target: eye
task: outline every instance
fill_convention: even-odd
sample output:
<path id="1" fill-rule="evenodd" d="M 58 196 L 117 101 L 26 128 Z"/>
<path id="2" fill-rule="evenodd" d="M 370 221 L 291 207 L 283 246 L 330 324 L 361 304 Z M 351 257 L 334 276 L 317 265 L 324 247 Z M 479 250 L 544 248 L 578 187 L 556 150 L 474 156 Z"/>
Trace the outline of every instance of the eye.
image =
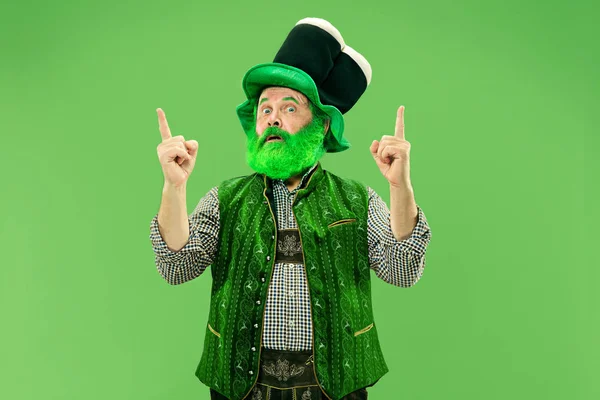
<path id="1" fill-rule="evenodd" d="M 287 109 L 288 112 L 293 112 L 297 109 L 293 106 L 288 106 Z"/>
<path id="2" fill-rule="evenodd" d="M 270 114 L 271 110 L 268 108 L 264 108 L 262 111 L 263 114 Z"/>

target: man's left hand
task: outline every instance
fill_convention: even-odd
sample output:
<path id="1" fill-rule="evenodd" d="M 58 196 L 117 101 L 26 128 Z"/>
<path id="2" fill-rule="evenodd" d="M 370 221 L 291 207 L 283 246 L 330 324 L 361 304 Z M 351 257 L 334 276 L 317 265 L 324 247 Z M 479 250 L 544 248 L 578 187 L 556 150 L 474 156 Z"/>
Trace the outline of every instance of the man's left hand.
<path id="1" fill-rule="evenodd" d="M 393 187 L 406 188 L 411 188 L 409 159 L 410 147 L 410 143 L 405 140 L 404 131 L 404 106 L 400 106 L 397 112 L 395 131 L 394 136 L 386 135 L 382 136 L 380 141 L 374 140 L 370 147 L 370 151 L 376 162 L 381 172 Z"/>

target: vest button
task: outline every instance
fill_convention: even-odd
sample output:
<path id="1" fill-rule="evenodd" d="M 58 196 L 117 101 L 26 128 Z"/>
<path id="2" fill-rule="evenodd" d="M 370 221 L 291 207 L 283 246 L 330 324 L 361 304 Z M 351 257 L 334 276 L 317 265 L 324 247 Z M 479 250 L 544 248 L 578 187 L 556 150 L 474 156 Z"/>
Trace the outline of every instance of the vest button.
<path id="1" fill-rule="evenodd" d="M 253 373 L 253 371 L 249 371 L 249 374 L 252 375 Z"/>
<path id="2" fill-rule="evenodd" d="M 260 302 L 261 303 L 259 299 L 258 301 L 257 299 L 256 304 L 259 304 L 260 306 Z"/>
<path id="3" fill-rule="evenodd" d="M 258 324 L 256 322 L 254 325 L 255 328 L 258 328 Z"/>
<path id="4" fill-rule="evenodd" d="M 272 237 L 273 241 L 275 238 L 275 236 L 273 234 Z"/>
<path id="5" fill-rule="evenodd" d="M 267 258 L 267 261 L 270 261 L 271 257 L 270 259 L 270 256 L 267 256 L 266 260 Z"/>
<path id="6" fill-rule="evenodd" d="M 263 276 L 261 279 L 262 282 L 265 282 L 265 278 Z"/>
<path id="7" fill-rule="evenodd" d="M 257 350 L 255 349 L 257 348 L 253 347 L 250 349 L 254 352 Z"/>

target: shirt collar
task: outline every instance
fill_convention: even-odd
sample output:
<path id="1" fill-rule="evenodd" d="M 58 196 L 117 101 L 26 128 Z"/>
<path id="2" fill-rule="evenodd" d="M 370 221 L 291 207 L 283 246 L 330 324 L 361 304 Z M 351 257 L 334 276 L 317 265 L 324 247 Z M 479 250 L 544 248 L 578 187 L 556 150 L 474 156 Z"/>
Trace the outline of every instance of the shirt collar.
<path id="1" fill-rule="evenodd" d="M 307 195 L 318 186 L 325 174 L 325 172 L 322 168 L 320 162 L 317 162 L 314 166 L 309 169 L 303 176 L 300 183 L 294 191 L 297 192 L 297 198 L 301 198 Z M 255 177 L 262 183 L 266 194 L 272 193 L 273 183 L 278 180 L 272 180 L 264 174 L 255 173 Z M 279 180 L 281 184 L 285 187 L 283 180 Z"/>
<path id="2" fill-rule="evenodd" d="M 300 182 L 297 187 L 293 189 L 290 193 L 294 193 L 301 189 L 305 187 L 308 180 L 310 176 L 315 170 L 318 165 L 317 161 L 310 169 L 304 173 L 302 177 Z M 285 183 L 283 179 L 276 179 L 272 181 L 272 183 L 284 187 L 287 189 L 287 185 Z"/>

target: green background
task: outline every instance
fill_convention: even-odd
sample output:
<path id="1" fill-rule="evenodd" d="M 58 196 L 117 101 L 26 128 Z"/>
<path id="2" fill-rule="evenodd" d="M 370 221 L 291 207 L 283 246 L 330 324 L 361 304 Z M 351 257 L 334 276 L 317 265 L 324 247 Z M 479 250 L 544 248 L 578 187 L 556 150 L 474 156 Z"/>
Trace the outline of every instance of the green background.
<path id="1" fill-rule="evenodd" d="M 198 160 L 188 185 L 188 211 L 220 180 L 252 172 L 245 162 L 245 138 L 234 110 L 244 100 L 240 79 L 250 66 L 271 60 L 296 21 L 307 16 L 326 18 L 340 30 L 348 45 L 365 55 L 373 67 L 373 83 L 345 119 L 351 150 L 323 157 L 324 168 L 370 185 L 388 202 L 388 186 L 368 151 L 371 141 L 393 132 L 397 106 L 405 105 L 406 138 L 411 144 L 411 175 L 417 203 L 422 207 L 433 231 L 423 278 L 410 290 L 393 286 L 373 276 L 375 318 L 390 371 L 368 394 L 373 399 L 600 399 L 598 260 L 594 204 L 600 203 L 591 173 L 597 172 L 599 98 L 598 9 L 594 2 L 450 1 L 371 1 L 353 4 L 339 1 L 237 2 L 145 1 L 3 2 L 0 9 L 1 245 L 0 291 L 1 309 L 0 398 L 9 399 L 209 399 L 209 391 L 193 374 L 202 352 L 211 281 L 209 274 L 179 286 L 169 286 L 157 272 L 148 235 L 150 220 L 159 208 L 163 177 L 155 149 L 161 141 L 155 108 L 164 108 L 173 133 L 200 142 Z"/>

